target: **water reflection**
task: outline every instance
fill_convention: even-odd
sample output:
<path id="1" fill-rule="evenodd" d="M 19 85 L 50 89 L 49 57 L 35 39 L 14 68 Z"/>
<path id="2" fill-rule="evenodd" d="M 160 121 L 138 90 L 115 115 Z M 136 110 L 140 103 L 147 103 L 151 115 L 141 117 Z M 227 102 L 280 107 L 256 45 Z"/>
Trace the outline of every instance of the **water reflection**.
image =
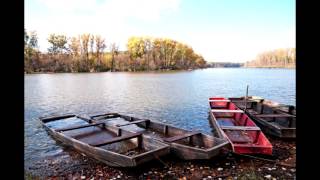
<path id="1" fill-rule="evenodd" d="M 260 96 L 283 103 L 295 105 L 295 70 L 285 69 L 248 69 L 244 68 L 234 69 L 223 69 L 216 68 L 210 69 L 182 72 L 156 73 L 104 73 L 58 74 L 47 74 L 25 75 L 25 162 L 26 166 L 32 166 L 35 161 L 40 158 L 61 152 L 61 147 L 56 145 L 56 142 L 49 137 L 42 127 L 37 119 L 40 116 L 71 113 L 82 114 L 88 113 L 91 114 L 107 112 L 117 112 L 134 116 L 140 118 L 145 118 L 166 123 L 190 130 L 199 130 L 210 135 L 211 129 L 207 118 L 208 106 L 207 98 L 211 96 L 221 96 L 225 97 L 238 96 L 244 96 L 247 83 L 249 86 L 249 95 L 253 95 Z"/>

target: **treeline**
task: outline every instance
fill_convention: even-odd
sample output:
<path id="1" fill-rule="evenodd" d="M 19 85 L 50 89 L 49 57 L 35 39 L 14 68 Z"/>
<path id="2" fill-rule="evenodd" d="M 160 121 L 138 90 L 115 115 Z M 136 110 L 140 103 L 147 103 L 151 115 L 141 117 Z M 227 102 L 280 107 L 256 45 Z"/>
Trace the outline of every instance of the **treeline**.
<path id="1" fill-rule="evenodd" d="M 232 68 L 237 67 L 241 67 L 245 64 L 244 63 L 240 63 L 224 62 L 211 62 L 213 63 L 209 63 L 208 66 L 208 67 L 215 68 L 219 68 L 221 67 L 226 68 L 230 67 Z"/>
<path id="2" fill-rule="evenodd" d="M 248 62 L 244 65 L 247 67 L 271 67 L 290 68 L 294 68 L 296 63 L 296 52 L 295 48 L 288 48 L 286 49 L 278 49 L 271 51 L 269 51 L 259 54 L 255 60 Z"/>
<path id="3" fill-rule="evenodd" d="M 115 71 L 145 71 L 164 70 L 193 69 L 206 67 L 206 62 L 202 56 L 194 52 L 192 47 L 174 40 L 163 38 L 139 37 L 132 37 L 128 39 L 127 46 L 127 51 L 119 51 L 119 46 L 115 43 L 111 43 L 107 44 L 106 40 L 102 37 L 98 35 L 84 34 L 74 37 L 68 37 L 64 35 L 54 34 L 49 35 L 48 40 L 50 46 L 47 53 L 39 52 L 38 39 L 36 32 L 25 32 L 24 38 L 25 44 L 24 54 L 25 70 L 26 73 L 39 72 L 92 72 Z"/>

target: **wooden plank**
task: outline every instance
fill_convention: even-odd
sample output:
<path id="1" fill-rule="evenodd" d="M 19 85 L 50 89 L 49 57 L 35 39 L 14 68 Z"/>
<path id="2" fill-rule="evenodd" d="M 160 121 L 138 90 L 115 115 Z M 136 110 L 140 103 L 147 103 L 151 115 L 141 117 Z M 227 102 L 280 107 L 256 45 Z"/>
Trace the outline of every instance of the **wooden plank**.
<path id="1" fill-rule="evenodd" d="M 214 109 L 212 110 L 211 111 L 211 112 L 222 113 L 244 113 L 244 111 L 242 110 L 235 110 L 221 109 Z"/>
<path id="2" fill-rule="evenodd" d="M 182 139 L 193 136 L 198 134 L 202 134 L 199 132 L 191 132 L 193 133 L 184 134 L 186 135 L 175 136 L 168 138 L 163 138 L 164 141 L 168 142 L 172 142 Z"/>
<path id="3" fill-rule="evenodd" d="M 77 116 L 73 114 L 66 114 L 68 115 L 63 115 L 51 117 L 40 117 L 39 119 L 44 123 L 45 123 L 58 120 L 69 118 Z"/>
<path id="4" fill-rule="evenodd" d="M 209 100 L 209 102 L 230 102 L 230 100 L 226 99 L 224 100 Z"/>
<path id="5" fill-rule="evenodd" d="M 284 117 L 296 117 L 296 116 L 288 114 L 258 114 L 253 116 L 256 116 L 254 117 L 265 118 L 269 118 Z"/>
<path id="6" fill-rule="evenodd" d="M 90 116 L 90 118 L 100 118 L 98 119 L 103 118 L 110 118 L 119 117 L 121 116 L 117 113 L 104 113 L 106 114 L 101 114 Z"/>
<path id="7" fill-rule="evenodd" d="M 133 121 L 129 123 L 123 124 L 119 124 L 115 126 L 120 127 L 130 125 L 139 123 L 143 122 L 147 122 L 151 120 L 136 120 L 138 121 Z"/>
<path id="8" fill-rule="evenodd" d="M 133 134 L 122 136 L 113 138 L 101 143 L 91 144 L 89 145 L 97 147 L 102 146 L 109 144 L 118 142 L 134 138 L 140 137 L 143 135 L 140 133 L 133 133 Z M 141 144 L 143 142 L 138 142 L 139 145 L 138 146 Z M 137 141 L 141 141 L 143 140 L 139 140 Z"/>
<path id="9" fill-rule="evenodd" d="M 249 103 L 258 102 L 253 100 L 247 99 L 247 101 L 243 100 L 232 100 L 231 98 L 231 102 L 238 103 L 245 103 L 245 102 Z"/>
<path id="10" fill-rule="evenodd" d="M 102 122 L 99 123 L 89 124 L 76 126 L 72 127 L 63 128 L 57 129 L 54 130 L 58 132 L 64 131 L 67 131 L 77 129 L 89 127 L 93 126 L 97 126 L 102 124 L 106 124 Z"/>
<path id="11" fill-rule="evenodd" d="M 236 130 L 251 131 L 260 131 L 261 129 L 259 127 L 255 126 L 221 126 L 220 125 L 221 129 L 226 130 Z"/>

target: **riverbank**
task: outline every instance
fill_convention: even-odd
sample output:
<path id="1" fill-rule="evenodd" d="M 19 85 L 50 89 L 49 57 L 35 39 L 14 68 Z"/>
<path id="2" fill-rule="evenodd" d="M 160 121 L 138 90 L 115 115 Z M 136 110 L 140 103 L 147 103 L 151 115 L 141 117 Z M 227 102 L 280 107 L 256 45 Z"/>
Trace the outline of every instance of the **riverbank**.
<path id="1" fill-rule="evenodd" d="M 198 68 L 196 69 L 177 69 L 173 70 L 169 69 L 160 70 L 146 71 L 104 71 L 88 72 L 45 72 L 47 71 L 41 72 L 24 72 L 24 74 L 51 74 L 68 73 L 103 73 L 110 72 L 114 73 L 119 72 L 141 73 L 153 73 L 170 72 L 180 72 L 189 71 L 205 69 L 207 68 Z"/>
<path id="2" fill-rule="evenodd" d="M 102 178 L 115 179 L 209 179 L 217 179 L 215 178 L 227 179 L 295 179 L 296 175 L 296 146 L 295 141 L 283 141 L 268 137 L 274 147 L 274 159 L 260 159 L 243 156 L 231 155 L 223 155 L 207 161 L 184 161 L 172 156 L 162 157 L 161 160 L 156 160 L 133 169 L 129 169 L 113 168 L 72 150 L 67 148 L 59 158 L 52 157 L 44 160 L 47 164 L 26 169 L 25 179 L 42 179 L 39 177 L 44 177 L 47 179 L 98 179 Z M 70 156 L 70 158 L 65 157 Z"/>
<path id="3" fill-rule="evenodd" d="M 297 67 L 295 66 L 282 67 L 280 66 L 244 66 L 244 68 L 267 68 L 282 69 L 294 69 Z"/>

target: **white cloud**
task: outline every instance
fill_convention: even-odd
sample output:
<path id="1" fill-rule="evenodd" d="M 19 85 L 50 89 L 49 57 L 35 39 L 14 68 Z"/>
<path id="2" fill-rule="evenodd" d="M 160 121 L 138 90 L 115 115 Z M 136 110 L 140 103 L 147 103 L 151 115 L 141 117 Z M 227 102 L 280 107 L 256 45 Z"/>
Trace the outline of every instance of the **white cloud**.
<path id="1" fill-rule="evenodd" d="M 181 4 L 181 0 L 107 0 L 100 2 L 92 0 L 36 0 L 37 6 L 45 10 L 46 14 L 37 14 L 31 6 L 26 5 L 25 16 L 25 26 L 27 30 L 36 30 L 39 36 L 39 42 L 41 50 L 45 51 L 48 45 L 47 40 L 48 34 L 53 33 L 62 33 L 70 36 L 74 36 L 84 33 L 89 33 L 98 34 L 106 38 L 107 43 L 115 42 L 119 44 L 121 50 L 125 49 L 126 44 L 128 37 L 135 35 L 148 35 L 158 37 L 168 37 L 191 45 L 196 52 L 202 54 L 207 61 L 244 61 L 252 59 L 260 52 L 277 48 L 295 47 L 295 26 L 285 31 L 270 29 L 264 29 L 260 27 L 253 29 L 246 27 L 248 29 L 238 29 L 226 27 L 215 27 L 215 30 L 207 30 L 203 28 L 197 28 L 190 31 L 188 29 L 181 31 L 164 27 L 158 32 L 149 32 L 142 27 L 130 25 L 132 20 L 152 24 L 157 23 L 165 15 L 178 12 Z"/>
<path id="2" fill-rule="evenodd" d="M 39 36 L 39 42 L 41 50 L 46 50 L 48 45 L 47 40 L 48 34 L 55 33 L 65 34 L 69 36 L 73 36 L 84 33 L 100 34 L 101 36 L 105 37 L 108 42 L 117 42 L 123 49 L 129 36 L 136 35 L 141 32 L 135 27 L 129 26 L 128 23 L 131 19 L 148 22 L 157 22 L 161 17 L 164 14 L 175 12 L 179 9 L 180 0 L 108 0 L 101 2 L 90 0 L 37 0 L 37 3 L 48 11 L 46 16 L 39 14 L 33 14 L 33 9 L 26 7 L 25 26 L 27 30 L 36 30 Z"/>

